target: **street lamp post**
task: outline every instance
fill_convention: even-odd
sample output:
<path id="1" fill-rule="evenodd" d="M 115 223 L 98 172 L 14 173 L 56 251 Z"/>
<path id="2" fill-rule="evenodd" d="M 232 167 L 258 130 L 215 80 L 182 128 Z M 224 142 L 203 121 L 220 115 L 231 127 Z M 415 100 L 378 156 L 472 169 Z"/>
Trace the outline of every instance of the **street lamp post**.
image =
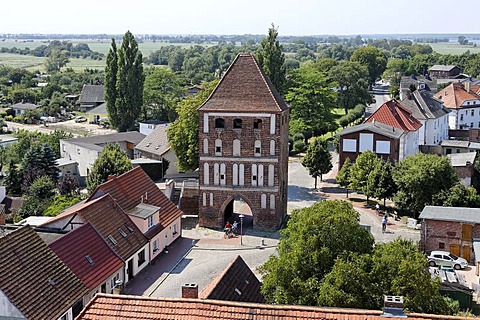
<path id="1" fill-rule="evenodd" d="M 243 231 L 243 221 L 244 215 L 242 214 L 239 215 L 241 225 L 240 240 L 240 244 L 243 245 L 242 241 Z"/>

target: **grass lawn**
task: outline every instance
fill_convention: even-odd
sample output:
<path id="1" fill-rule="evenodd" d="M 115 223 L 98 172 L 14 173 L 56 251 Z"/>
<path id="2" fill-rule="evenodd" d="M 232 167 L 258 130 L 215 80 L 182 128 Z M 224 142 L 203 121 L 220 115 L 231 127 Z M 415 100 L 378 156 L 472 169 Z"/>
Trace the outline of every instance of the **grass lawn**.
<path id="1" fill-rule="evenodd" d="M 429 43 L 429 44 L 433 49 L 436 52 L 442 54 L 456 54 L 460 55 L 468 50 L 472 53 L 480 53 L 480 47 L 473 47 L 473 45 L 466 45 L 464 46 L 457 43 L 451 42 L 445 43 L 447 42 L 444 42 L 440 43 Z"/>

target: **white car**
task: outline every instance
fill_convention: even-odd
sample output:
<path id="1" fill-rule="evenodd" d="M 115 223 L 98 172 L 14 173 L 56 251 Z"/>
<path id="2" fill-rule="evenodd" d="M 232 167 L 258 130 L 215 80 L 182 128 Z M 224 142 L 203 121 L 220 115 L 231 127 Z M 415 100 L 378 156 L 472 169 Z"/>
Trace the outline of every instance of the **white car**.
<path id="1" fill-rule="evenodd" d="M 428 257 L 428 264 L 429 266 L 434 267 L 441 264 L 442 265 L 450 265 L 455 269 L 457 270 L 462 269 L 468 266 L 468 262 L 463 258 L 457 256 L 451 253 L 444 251 L 432 251 Z"/>

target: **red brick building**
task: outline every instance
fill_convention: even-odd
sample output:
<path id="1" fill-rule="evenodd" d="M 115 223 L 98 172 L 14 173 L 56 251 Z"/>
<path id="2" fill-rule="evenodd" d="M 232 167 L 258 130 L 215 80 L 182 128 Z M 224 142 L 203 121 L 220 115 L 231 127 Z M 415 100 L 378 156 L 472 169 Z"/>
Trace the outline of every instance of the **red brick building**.
<path id="1" fill-rule="evenodd" d="M 473 261 L 474 238 L 480 238 L 480 208 L 447 207 L 431 206 L 426 206 L 423 210 L 419 217 L 421 221 L 421 239 L 420 244 L 421 248 L 424 252 L 428 253 L 434 250 L 440 250 L 447 251 L 464 258 L 469 262 Z"/>
<path id="2" fill-rule="evenodd" d="M 199 179 L 200 183 L 199 204 L 199 225 L 210 227 L 222 227 L 227 219 L 233 219 L 233 204 L 236 199 L 242 199 L 250 207 L 253 217 L 253 226 L 265 229 L 275 229 L 279 227 L 287 212 L 288 140 L 289 108 L 263 71 L 252 54 L 239 54 L 206 102 L 198 109 L 199 121 Z"/>

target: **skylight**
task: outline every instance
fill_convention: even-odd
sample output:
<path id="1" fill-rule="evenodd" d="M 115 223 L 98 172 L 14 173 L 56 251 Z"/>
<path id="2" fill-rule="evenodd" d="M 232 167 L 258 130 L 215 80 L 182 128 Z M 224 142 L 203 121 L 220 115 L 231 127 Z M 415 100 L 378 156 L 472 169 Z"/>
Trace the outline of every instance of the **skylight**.
<path id="1" fill-rule="evenodd" d="M 117 245 L 117 243 L 118 243 L 112 235 L 108 235 L 108 239 L 115 245 Z"/>
<path id="2" fill-rule="evenodd" d="M 91 265 L 95 264 L 94 263 L 93 259 L 88 255 L 86 255 L 85 258 L 90 264 Z"/>
<path id="3" fill-rule="evenodd" d="M 128 223 L 124 223 L 125 226 L 129 232 L 133 233 L 134 231 L 134 230 Z"/>
<path id="4" fill-rule="evenodd" d="M 120 228 L 117 229 L 117 230 L 122 236 L 122 237 L 126 238 L 127 236 L 127 234 Z"/>

